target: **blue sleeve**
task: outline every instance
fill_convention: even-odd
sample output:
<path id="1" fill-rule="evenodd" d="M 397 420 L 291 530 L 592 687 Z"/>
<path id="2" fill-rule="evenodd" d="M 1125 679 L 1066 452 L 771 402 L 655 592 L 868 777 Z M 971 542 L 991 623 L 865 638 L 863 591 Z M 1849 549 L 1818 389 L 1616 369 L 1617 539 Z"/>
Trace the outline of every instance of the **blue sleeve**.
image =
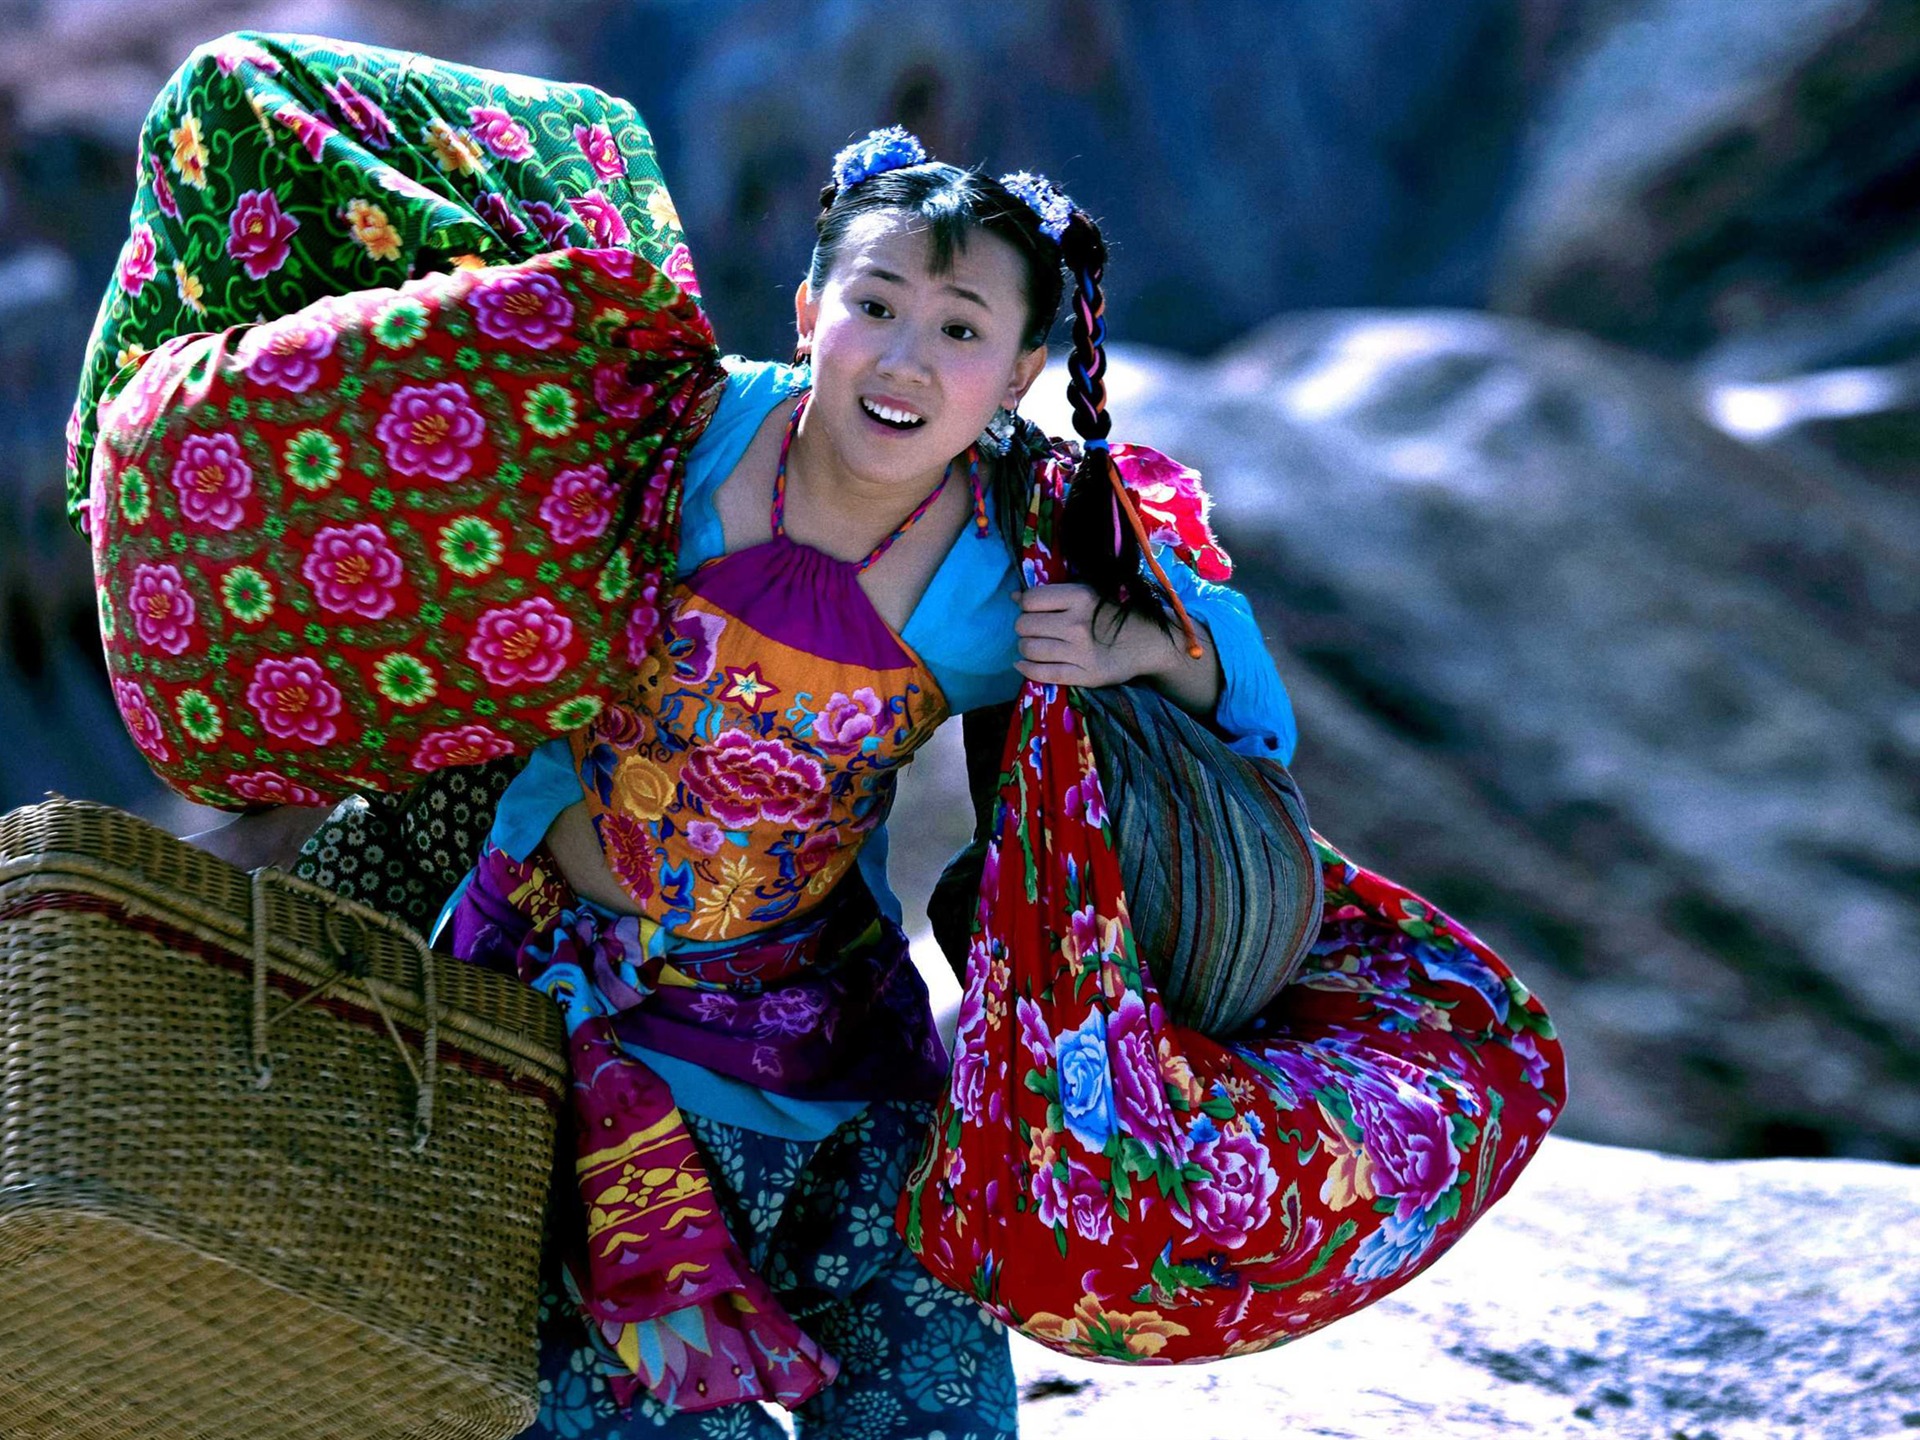
<path id="1" fill-rule="evenodd" d="M 1170 583 L 1194 620 L 1207 624 L 1222 667 L 1223 687 L 1212 722 L 1235 752 L 1290 764 L 1297 742 L 1297 727 L 1289 695 L 1246 598 L 1231 587 L 1204 580 L 1162 543 L 1154 551 Z"/>
<path id="2" fill-rule="evenodd" d="M 1018 695 L 1023 679 L 1015 668 L 1019 643 L 1013 627 L 1020 610 L 1009 594 L 1020 586 L 1019 574 L 996 536 L 991 544 L 977 543 L 967 533 L 956 542 L 956 553 L 941 569 L 905 633 L 906 640 L 928 664 L 955 714 L 1007 701 Z M 1208 626 L 1222 667 L 1223 689 L 1211 721 L 1236 752 L 1290 763 L 1298 738 L 1291 701 L 1247 600 L 1233 588 L 1204 580 L 1163 544 L 1154 550 L 1171 584 L 1194 619 Z"/>

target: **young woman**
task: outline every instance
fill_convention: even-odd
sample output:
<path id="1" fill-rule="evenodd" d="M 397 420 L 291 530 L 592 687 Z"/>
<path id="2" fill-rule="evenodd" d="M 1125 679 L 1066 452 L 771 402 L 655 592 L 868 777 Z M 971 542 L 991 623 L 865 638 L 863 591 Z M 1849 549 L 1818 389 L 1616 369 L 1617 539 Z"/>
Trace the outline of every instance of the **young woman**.
<path id="1" fill-rule="evenodd" d="M 880 131 L 842 155 L 824 195 L 814 259 L 795 296 L 800 365 L 731 361 L 727 396 L 690 457 L 670 621 L 631 693 L 580 736 L 546 745 L 503 797 L 491 839 L 447 918 L 454 953 L 528 976 L 565 1006 L 574 1049 L 585 1234 L 573 1234 L 545 1301 L 543 1435 L 744 1434 L 769 1421 L 741 1402 L 765 1398 L 797 1407 L 804 1434 L 1010 1436 L 1015 1403 L 1005 1331 L 968 1298 L 934 1283 L 893 1233 L 892 1209 L 948 1070 L 884 874 L 885 825 L 899 768 L 949 715 L 1011 699 L 1025 679 L 1064 685 L 1153 684 L 1245 747 L 1285 759 L 1294 744 L 1291 709 L 1244 601 L 1165 552 L 1156 559 L 1193 620 L 1192 642 L 1161 615 L 1137 555 L 1114 557 L 1112 531 L 1083 536 L 1095 584 L 1025 586 L 1008 534 L 1024 513 L 1026 476 L 1046 444 L 1016 413 L 1040 373 L 1068 273 L 1097 276 L 1105 254 L 1094 222 L 1033 176 L 1001 180 L 927 161 L 911 136 Z M 1090 439 L 1105 439 L 1097 334 L 1082 325 L 1070 382 Z M 656 1221 L 666 1190 L 679 1202 L 678 1225 Z M 1119 449 L 1124 473 L 1150 452 Z"/>

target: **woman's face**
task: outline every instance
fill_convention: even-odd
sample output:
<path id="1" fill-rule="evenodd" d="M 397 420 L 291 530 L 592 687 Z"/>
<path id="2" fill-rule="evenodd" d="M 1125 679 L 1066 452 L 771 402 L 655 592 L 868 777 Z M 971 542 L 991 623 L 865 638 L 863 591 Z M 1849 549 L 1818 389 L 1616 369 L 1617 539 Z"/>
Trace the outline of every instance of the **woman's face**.
<path id="1" fill-rule="evenodd" d="M 1045 348 L 1021 345 L 1027 323 L 1023 261 L 1010 243 L 984 230 L 969 231 L 966 249 L 955 248 L 950 272 L 936 276 L 928 270 L 931 247 L 917 215 L 885 209 L 862 215 L 851 226 L 835 266 L 817 297 L 803 283 L 795 300 L 800 340 L 810 345 L 814 385 L 801 434 L 818 425 L 841 470 L 871 484 L 929 489 L 950 461 L 978 439 L 999 407 L 1014 408 L 1045 364 Z M 907 426 L 891 424 L 873 413 L 875 407 L 916 418 Z"/>

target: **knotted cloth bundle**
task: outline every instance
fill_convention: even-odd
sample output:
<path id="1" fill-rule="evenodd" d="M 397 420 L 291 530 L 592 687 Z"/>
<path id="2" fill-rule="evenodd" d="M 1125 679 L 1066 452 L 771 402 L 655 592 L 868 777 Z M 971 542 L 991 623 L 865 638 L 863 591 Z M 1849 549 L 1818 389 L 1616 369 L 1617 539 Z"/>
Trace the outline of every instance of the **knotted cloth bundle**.
<path id="1" fill-rule="evenodd" d="M 96 329 L 74 431 L 115 700 L 136 742 L 168 785 L 207 805 L 316 804 L 354 790 L 401 791 L 428 771 L 510 755 L 590 722 L 644 653 L 660 621 L 656 598 L 671 580 L 684 456 L 716 407 L 726 379 L 646 133 L 631 110 L 590 91 L 442 65 L 397 52 L 283 37 L 231 37 L 196 52 L 157 103 L 145 134 L 135 225 Z M 433 274 L 453 254 L 504 263 Z"/>
<path id="2" fill-rule="evenodd" d="M 1135 935 L 1080 692 L 1028 683 L 1021 694 L 1002 758 L 995 820 L 973 922 L 950 1086 L 895 1216 L 902 1237 L 932 1273 L 1040 1343 L 1085 1358 L 1160 1363 L 1214 1360 L 1277 1346 L 1370 1304 L 1431 1264 L 1504 1192 L 1565 1106 L 1565 1062 L 1548 1015 L 1497 955 L 1448 916 L 1310 833 L 1324 881 L 1324 912 L 1300 976 L 1229 1040 L 1217 1041 L 1172 1021 Z M 1050 465 L 1035 488 L 1024 544 L 1028 583 L 1065 579 L 1049 538 L 1064 501 L 1066 467 Z"/>

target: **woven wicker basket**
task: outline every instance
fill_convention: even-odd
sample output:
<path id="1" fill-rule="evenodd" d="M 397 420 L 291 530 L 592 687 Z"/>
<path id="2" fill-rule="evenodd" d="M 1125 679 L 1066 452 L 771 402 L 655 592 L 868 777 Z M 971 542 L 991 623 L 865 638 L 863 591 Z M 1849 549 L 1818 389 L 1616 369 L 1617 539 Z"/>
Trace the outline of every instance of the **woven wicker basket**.
<path id="1" fill-rule="evenodd" d="M 109 806 L 56 800 L 0 817 L 0 1432 L 8 1440 L 370 1440 L 436 1437 L 506 1440 L 535 1419 L 538 1267 L 566 1070 L 558 1011 L 544 998 L 500 975 L 435 957 L 408 927 L 278 871 L 243 872 Z"/>

